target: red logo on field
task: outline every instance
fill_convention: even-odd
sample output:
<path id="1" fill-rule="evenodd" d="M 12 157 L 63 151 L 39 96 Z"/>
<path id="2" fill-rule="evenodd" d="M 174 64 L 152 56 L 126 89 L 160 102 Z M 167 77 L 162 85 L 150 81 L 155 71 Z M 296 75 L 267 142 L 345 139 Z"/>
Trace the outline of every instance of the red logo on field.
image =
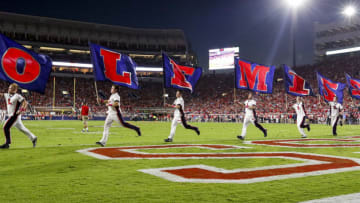
<path id="1" fill-rule="evenodd" d="M 79 152 L 101 159 L 193 159 L 234 159 L 245 158 L 249 159 L 260 158 L 279 158 L 303 161 L 302 163 L 294 164 L 271 166 L 248 169 L 239 169 L 229 170 L 203 165 L 179 166 L 180 167 L 141 169 L 139 171 L 157 176 L 171 181 L 182 182 L 217 183 L 247 183 L 260 182 L 283 179 L 318 175 L 348 171 L 360 170 L 360 161 L 355 159 L 341 157 L 293 152 L 274 152 L 226 153 L 149 153 L 137 151 L 143 149 L 161 149 L 174 148 L 197 147 L 215 150 L 233 149 L 242 148 L 238 146 L 216 145 L 157 145 L 153 146 L 138 146 L 107 148 L 96 148 L 81 150 Z"/>
<path id="2" fill-rule="evenodd" d="M 321 141 L 338 142 L 350 143 L 357 142 L 357 140 L 341 139 L 291 139 L 287 140 L 273 140 L 253 141 L 248 142 L 246 143 L 252 144 L 267 145 L 272 146 L 289 147 L 293 147 L 300 148 L 298 147 L 305 148 L 318 148 L 337 147 L 360 147 L 360 144 L 311 144 L 295 143 L 298 142 Z"/>

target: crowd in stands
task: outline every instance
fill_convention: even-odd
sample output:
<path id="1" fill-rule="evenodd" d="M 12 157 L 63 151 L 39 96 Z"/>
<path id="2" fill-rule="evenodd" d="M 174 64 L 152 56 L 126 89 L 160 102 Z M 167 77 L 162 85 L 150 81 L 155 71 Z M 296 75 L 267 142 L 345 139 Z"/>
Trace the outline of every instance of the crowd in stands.
<path id="1" fill-rule="evenodd" d="M 205 121 L 211 120 L 214 121 L 239 121 L 243 117 L 244 107 L 238 103 L 246 100 L 248 92 L 244 90 L 234 89 L 234 77 L 232 73 L 227 74 L 209 74 L 203 75 L 195 89 L 195 93 L 191 94 L 187 92 L 183 93 L 185 104 L 185 110 L 190 120 Z M 98 115 L 104 115 L 107 109 L 104 105 L 97 104 L 96 99 L 95 83 L 93 78 L 75 78 L 75 93 L 74 90 L 74 78 L 68 77 L 55 77 L 51 76 L 47 84 L 45 95 L 33 92 L 29 95 L 25 95 L 32 107 L 72 107 L 74 102 L 74 92 L 75 94 L 75 109 L 80 109 L 82 102 L 87 102 L 93 114 Z M 157 114 L 155 118 L 151 108 L 163 108 L 164 100 L 163 94 L 166 93 L 170 96 L 165 98 L 165 102 L 171 104 L 175 99 L 175 89 L 164 89 L 161 80 L 153 81 L 149 79 L 145 80 L 140 77 L 139 82 L 141 86 L 140 90 L 134 90 L 120 86 L 121 108 L 124 113 L 131 116 L 136 117 L 143 115 L 158 119 L 169 120 L 173 110 L 169 109 L 167 114 Z M 257 105 L 257 115 L 262 121 L 275 122 L 294 118 L 295 113 L 291 106 L 295 103 L 295 97 L 285 93 L 284 83 L 278 78 L 282 78 L 282 68 L 277 68 L 274 78 L 273 94 L 264 94 L 256 95 Z M 298 67 L 293 70 L 309 81 L 316 95 L 318 95 L 318 89 L 316 75 L 316 70 L 326 77 L 338 82 L 346 83 L 344 72 L 346 72 L 356 78 L 360 78 L 360 56 L 346 56 L 340 58 L 330 59 L 315 64 Z M 320 96 L 304 97 L 305 108 L 310 118 L 316 122 L 325 122 L 329 113 L 329 107 Z M 350 97 L 347 88 L 344 92 L 344 116 L 350 121 L 360 121 L 359 105 L 359 101 Z M 111 83 L 99 81 L 97 84 L 99 95 L 105 99 L 109 98 L 110 94 Z M 7 91 L 7 82 L 0 82 L 0 87 L 3 91 Z M 1 108 L 6 109 L 5 102 L 0 102 Z M 55 100 L 54 97 L 54 79 L 55 81 Z M 69 94 L 62 94 L 66 90 Z"/>

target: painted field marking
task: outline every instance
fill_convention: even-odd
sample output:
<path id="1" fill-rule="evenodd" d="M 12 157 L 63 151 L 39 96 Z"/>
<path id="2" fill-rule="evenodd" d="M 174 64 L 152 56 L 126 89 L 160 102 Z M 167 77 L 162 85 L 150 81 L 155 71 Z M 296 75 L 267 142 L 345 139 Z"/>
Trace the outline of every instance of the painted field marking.
<path id="1" fill-rule="evenodd" d="M 49 130 L 73 130 L 76 128 L 46 128 Z"/>
<path id="2" fill-rule="evenodd" d="M 302 163 L 261 167 L 245 169 L 236 169 L 230 170 L 204 165 L 194 165 L 162 168 L 140 169 L 139 171 L 172 181 L 177 182 L 210 183 L 251 183 L 302 177 L 329 174 L 348 171 L 360 170 L 360 159 L 350 158 L 334 156 L 295 152 L 258 152 L 236 153 L 151 153 L 135 151 L 141 149 L 158 149 L 181 148 L 196 147 L 214 150 L 218 150 L 243 148 L 239 146 L 219 145 L 212 145 L 163 145 L 141 146 L 118 147 L 100 148 L 93 148 L 78 150 L 78 152 L 101 159 L 129 160 L 132 159 L 237 159 L 244 158 L 248 159 L 257 158 L 279 158 L 303 161 Z"/>
<path id="3" fill-rule="evenodd" d="M 249 141 L 245 141 L 244 144 L 267 145 L 266 146 L 286 147 L 293 148 L 327 148 L 332 147 L 330 148 L 337 147 L 360 147 L 360 143 L 356 144 L 307 144 L 297 143 L 297 142 L 318 141 L 340 142 L 349 143 L 359 142 L 359 140 L 341 139 L 329 139 L 323 138 L 325 139 L 297 139 L 277 140 L 265 140 Z"/>
<path id="4" fill-rule="evenodd" d="M 193 147 L 212 150 L 242 149 L 252 148 L 253 147 L 241 146 L 224 145 L 204 144 L 173 144 L 171 145 L 156 145 L 136 146 L 114 147 L 92 148 L 85 149 L 76 151 L 86 155 L 101 159 L 115 159 L 119 160 L 134 159 L 191 159 L 208 158 L 205 155 L 213 156 L 213 153 L 181 153 L 183 154 L 177 153 L 149 153 L 137 151 L 137 150 L 142 149 L 160 149 L 183 148 L 195 148 Z M 218 154 L 224 154 L 222 153 L 215 153 Z M 231 152 L 226 154 L 232 154 Z"/>

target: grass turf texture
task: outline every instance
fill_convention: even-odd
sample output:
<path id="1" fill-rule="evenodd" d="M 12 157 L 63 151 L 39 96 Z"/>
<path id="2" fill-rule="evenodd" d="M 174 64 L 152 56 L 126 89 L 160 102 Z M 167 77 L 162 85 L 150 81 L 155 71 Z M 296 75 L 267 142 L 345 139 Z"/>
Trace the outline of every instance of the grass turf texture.
<path id="1" fill-rule="evenodd" d="M 81 121 L 24 121 L 25 125 L 38 137 L 38 147 L 34 149 L 27 137 L 14 128 L 12 132 L 12 144 L 10 150 L 0 150 L 0 202 L 191 202 L 296 202 L 333 196 L 360 192 L 360 182 L 355 180 L 360 176 L 360 171 L 347 172 L 248 184 L 196 183 L 184 183 L 172 182 L 147 174 L 137 171 L 141 169 L 158 168 L 201 164 L 228 169 L 259 167 L 286 164 L 299 163 L 299 161 L 278 158 L 266 159 L 261 158 L 253 159 L 224 159 L 178 160 L 174 159 L 166 160 L 101 160 L 78 153 L 77 150 L 95 146 L 94 143 L 101 139 L 104 121 L 89 121 L 89 133 L 81 133 L 82 125 Z M 333 155 L 347 157 L 360 158 L 360 151 L 360 147 L 346 148 L 290 148 L 245 144 L 235 137 L 241 132 L 241 124 L 229 123 L 194 123 L 201 129 L 201 135 L 197 136 L 193 131 L 178 127 L 173 144 L 222 144 L 254 147 L 247 149 L 241 149 L 221 150 L 217 151 L 197 148 L 179 149 L 168 149 L 140 150 L 151 153 L 197 153 L 246 152 L 270 152 L 289 151 Z M 107 146 L 162 145 L 170 130 L 170 123 L 154 122 L 137 122 L 143 133 L 143 137 L 137 137 L 135 132 L 128 129 L 115 127 L 111 128 Z M 246 140 L 283 139 L 296 139 L 300 137 L 295 124 L 263 124 L 268 130 L 268 137 L 264 138 L 261 132 L 253 126 L 249 126 Z M 311 132 L 307 133 L 309 138 L 334 138 L 331 134 L 331 127 L 323 125 L 312 125 Z M 338 127 L 338 134 L 337 139 L 359 135 L 360 126 L 349 126 Z M 326 144 L 336 144 L 333 142 L 322 142 Z"/>

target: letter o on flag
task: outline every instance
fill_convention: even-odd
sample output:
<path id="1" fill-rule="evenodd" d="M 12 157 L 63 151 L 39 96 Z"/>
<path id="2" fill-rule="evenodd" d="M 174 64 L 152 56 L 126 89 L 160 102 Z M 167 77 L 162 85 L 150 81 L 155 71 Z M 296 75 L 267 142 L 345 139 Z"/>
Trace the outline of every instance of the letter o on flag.
<path id="1" fill-rule="evenodd" d="M 28 53 L 20 49 L 16 48 L 9 48 L 3 55 L 1 60 L 2 68 L 4 72 L 10 79 L 20 83 L 30 83 L 37 79 L 39 77 L 41 69 L 40 63 Z M 18 61 L 19 59 L 23 59 L 25 61 L 22 74 L 17 71 Z"/>

